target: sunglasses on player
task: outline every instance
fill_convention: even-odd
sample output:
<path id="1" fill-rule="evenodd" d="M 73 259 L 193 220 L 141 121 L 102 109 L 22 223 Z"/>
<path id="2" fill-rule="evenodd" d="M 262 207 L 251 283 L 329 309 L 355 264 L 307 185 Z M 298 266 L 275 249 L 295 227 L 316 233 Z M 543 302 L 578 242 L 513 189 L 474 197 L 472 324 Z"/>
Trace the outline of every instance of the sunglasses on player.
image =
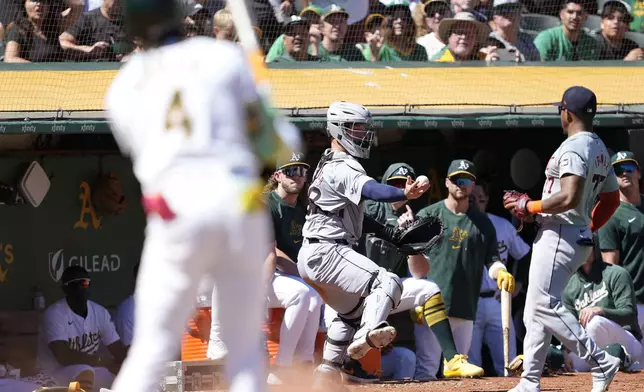
<path id="1" fill-rule="evenodd" d="M 450 181 L 454 184 L 460 187 L 467 186 L 469 186 L 473 184 L 473 179 L 469 177 L 462 176 L 460 177 L 454 177 L 450 178 Z"/>
<path id="2" fill-rule="evenodd" d="M 66 286 L 74 286 L 89 287 L 91 279 L 87 278 L 76 278 L 64 283 L 63 285 Z"/>
<path id="3" fill-rule="evenodd" d="M 304 166 L 300 165 L 296 165 L 298 166 L 291 166 L 281 169 L 280 171 L 289 177 L 297 177 L 299 176 L 306 177 L 308 172 L 308 168 Z"/>
<path id="4" fill-rule="evenodd" d="M 634 173 L 637 169 L 637 165 L 636 165 L 632 163 L 626 163 L 622 164 L 619 164 L 614 166 L 615 175 L 620 176 L 627 173 L 630 174 Z"/>

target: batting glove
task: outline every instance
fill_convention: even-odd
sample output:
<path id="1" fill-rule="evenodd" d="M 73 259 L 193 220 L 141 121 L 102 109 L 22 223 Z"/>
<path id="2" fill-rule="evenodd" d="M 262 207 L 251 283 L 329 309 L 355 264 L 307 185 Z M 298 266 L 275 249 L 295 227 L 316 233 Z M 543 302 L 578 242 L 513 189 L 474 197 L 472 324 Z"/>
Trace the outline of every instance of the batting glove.
<path id="1" fill-rule="evenodd" d="M 500 290 L 504 290 L 510 293 L 513 293 L 515 288 L 515 278 L 508 272 L 504 270 L 499 270 L 497 277 L 497 285 Z"/>

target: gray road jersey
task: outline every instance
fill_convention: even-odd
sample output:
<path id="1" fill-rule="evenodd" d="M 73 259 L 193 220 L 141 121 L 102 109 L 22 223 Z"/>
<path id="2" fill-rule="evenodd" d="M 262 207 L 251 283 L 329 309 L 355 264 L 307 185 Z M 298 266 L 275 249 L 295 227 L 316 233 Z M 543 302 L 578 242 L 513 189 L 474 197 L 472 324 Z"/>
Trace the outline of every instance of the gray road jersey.
<path id="1" fill-rule="evenodd" d="M 563 142 L 550 159 L 545 170 L 546 178 L 542 195 L 543 201 L 561 190 L 560 179 L 566 174 L 576 175 L 585 178 L 585 182 L 582 199 L 576 208 L 557 214 L 540 214 L 544 223 L 551 223 L 582 225 L 590 225 L 591 213 L 598 199 L 599 194 L 618 190 L 617 180 L 610 162 L 610 157 L 603 142 L 595 133 L 581 132 L 570 137 Z"/>
<path id="2" fill-rule="evenodd" d="M 352 244 L 356 243 L 361 236 L 364 210 L 361 195 L 363 185 L 373 179 L 367 175 L 364 169 L 356 159 L 344 152 L 333 152 L 328 148 L 324 153 L 314 173 L 308 192 L 309 202 L 306 220 L 302 233 L 304 238 L 314 238 L 330 240 L 335 239 L 344 239 Z"/>

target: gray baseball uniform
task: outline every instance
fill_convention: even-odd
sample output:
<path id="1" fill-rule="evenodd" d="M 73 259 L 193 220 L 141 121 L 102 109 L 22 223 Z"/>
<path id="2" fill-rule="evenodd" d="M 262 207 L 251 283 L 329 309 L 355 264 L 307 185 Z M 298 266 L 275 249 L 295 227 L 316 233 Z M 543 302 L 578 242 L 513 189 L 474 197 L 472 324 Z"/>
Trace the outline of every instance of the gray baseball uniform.
<path id="1" fill-rule="evenodd" d="M 345 153 L 327 149 L 317 167 L 309 188 L 309 205 L 303 232 L 304 241 L 298 256 L 298 269 L 301 277 L 315 288 L 324 299 L 326 304 L 338 312 L 338 316 L 328 329 L 323 356 L 324 360 L 339 364 L 343 362 L 346 348 L 353 340 L 365 336 L 368 332 L 385 324 L 390 311 L 399 304 L 402 288 L 399 278 L 352 249 L 361 236 L 364 210 L 361 193 L 365 183 L 372 180 L 355 158 Z"/>
<path id="2" fill-rule="evenodd" d="M 591 213 L 600 193 L 615 191 L 618 187 L 606 147 L 595 133 L 581 132 L 566 139 L 549 160 L 545 173 L 546 177 L 542 198 L 547 199 L 561 190 L 560 179 L 565 175 L 575 175 L 585 178 L 582 200 L 576 208 L 557 214 L 540 214 L 537 219 L 541 226 L 534 242 L 524 316 L 526 335 L 524 342 L 524 369 L 520 386 L 522 391 L 538 391 L 540 378 L 552 334 L 575 354 L 589 363 L 593 372 L 600 374 L 611 366 L 605 352 L 597 347 L 580 325 L 576 317 L 561 304 L 561 295 L 569 279 L 585 261 L 593 250 L 590 229 Z"/>

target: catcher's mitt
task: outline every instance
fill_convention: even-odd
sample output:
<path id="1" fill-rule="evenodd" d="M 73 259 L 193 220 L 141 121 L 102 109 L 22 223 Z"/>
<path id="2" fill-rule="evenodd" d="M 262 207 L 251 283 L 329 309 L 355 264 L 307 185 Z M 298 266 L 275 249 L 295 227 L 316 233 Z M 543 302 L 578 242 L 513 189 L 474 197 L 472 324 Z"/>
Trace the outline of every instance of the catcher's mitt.
<path id="1" fill-rule="evenodd" d="M 94 206 L 100 213 L 108 215 L 119 215 L 127 208 L 127 202 L 120 178 L 115 173 L 112 172 L 99 176 L 92 193 L 92 202 Z"/>
<path id="2" fill-rule="evenodd" d="M 432 216 L 427 216 L 417 220 L 407 227 L 403 229 L 398 229 L 394 243 L 398 247 L 400 252 L 406 255 L 411 255 L 420 254 L 431 248 L 440 238 L 444 230 L 444 226 L 442 222 L 438 217 Z"/>

